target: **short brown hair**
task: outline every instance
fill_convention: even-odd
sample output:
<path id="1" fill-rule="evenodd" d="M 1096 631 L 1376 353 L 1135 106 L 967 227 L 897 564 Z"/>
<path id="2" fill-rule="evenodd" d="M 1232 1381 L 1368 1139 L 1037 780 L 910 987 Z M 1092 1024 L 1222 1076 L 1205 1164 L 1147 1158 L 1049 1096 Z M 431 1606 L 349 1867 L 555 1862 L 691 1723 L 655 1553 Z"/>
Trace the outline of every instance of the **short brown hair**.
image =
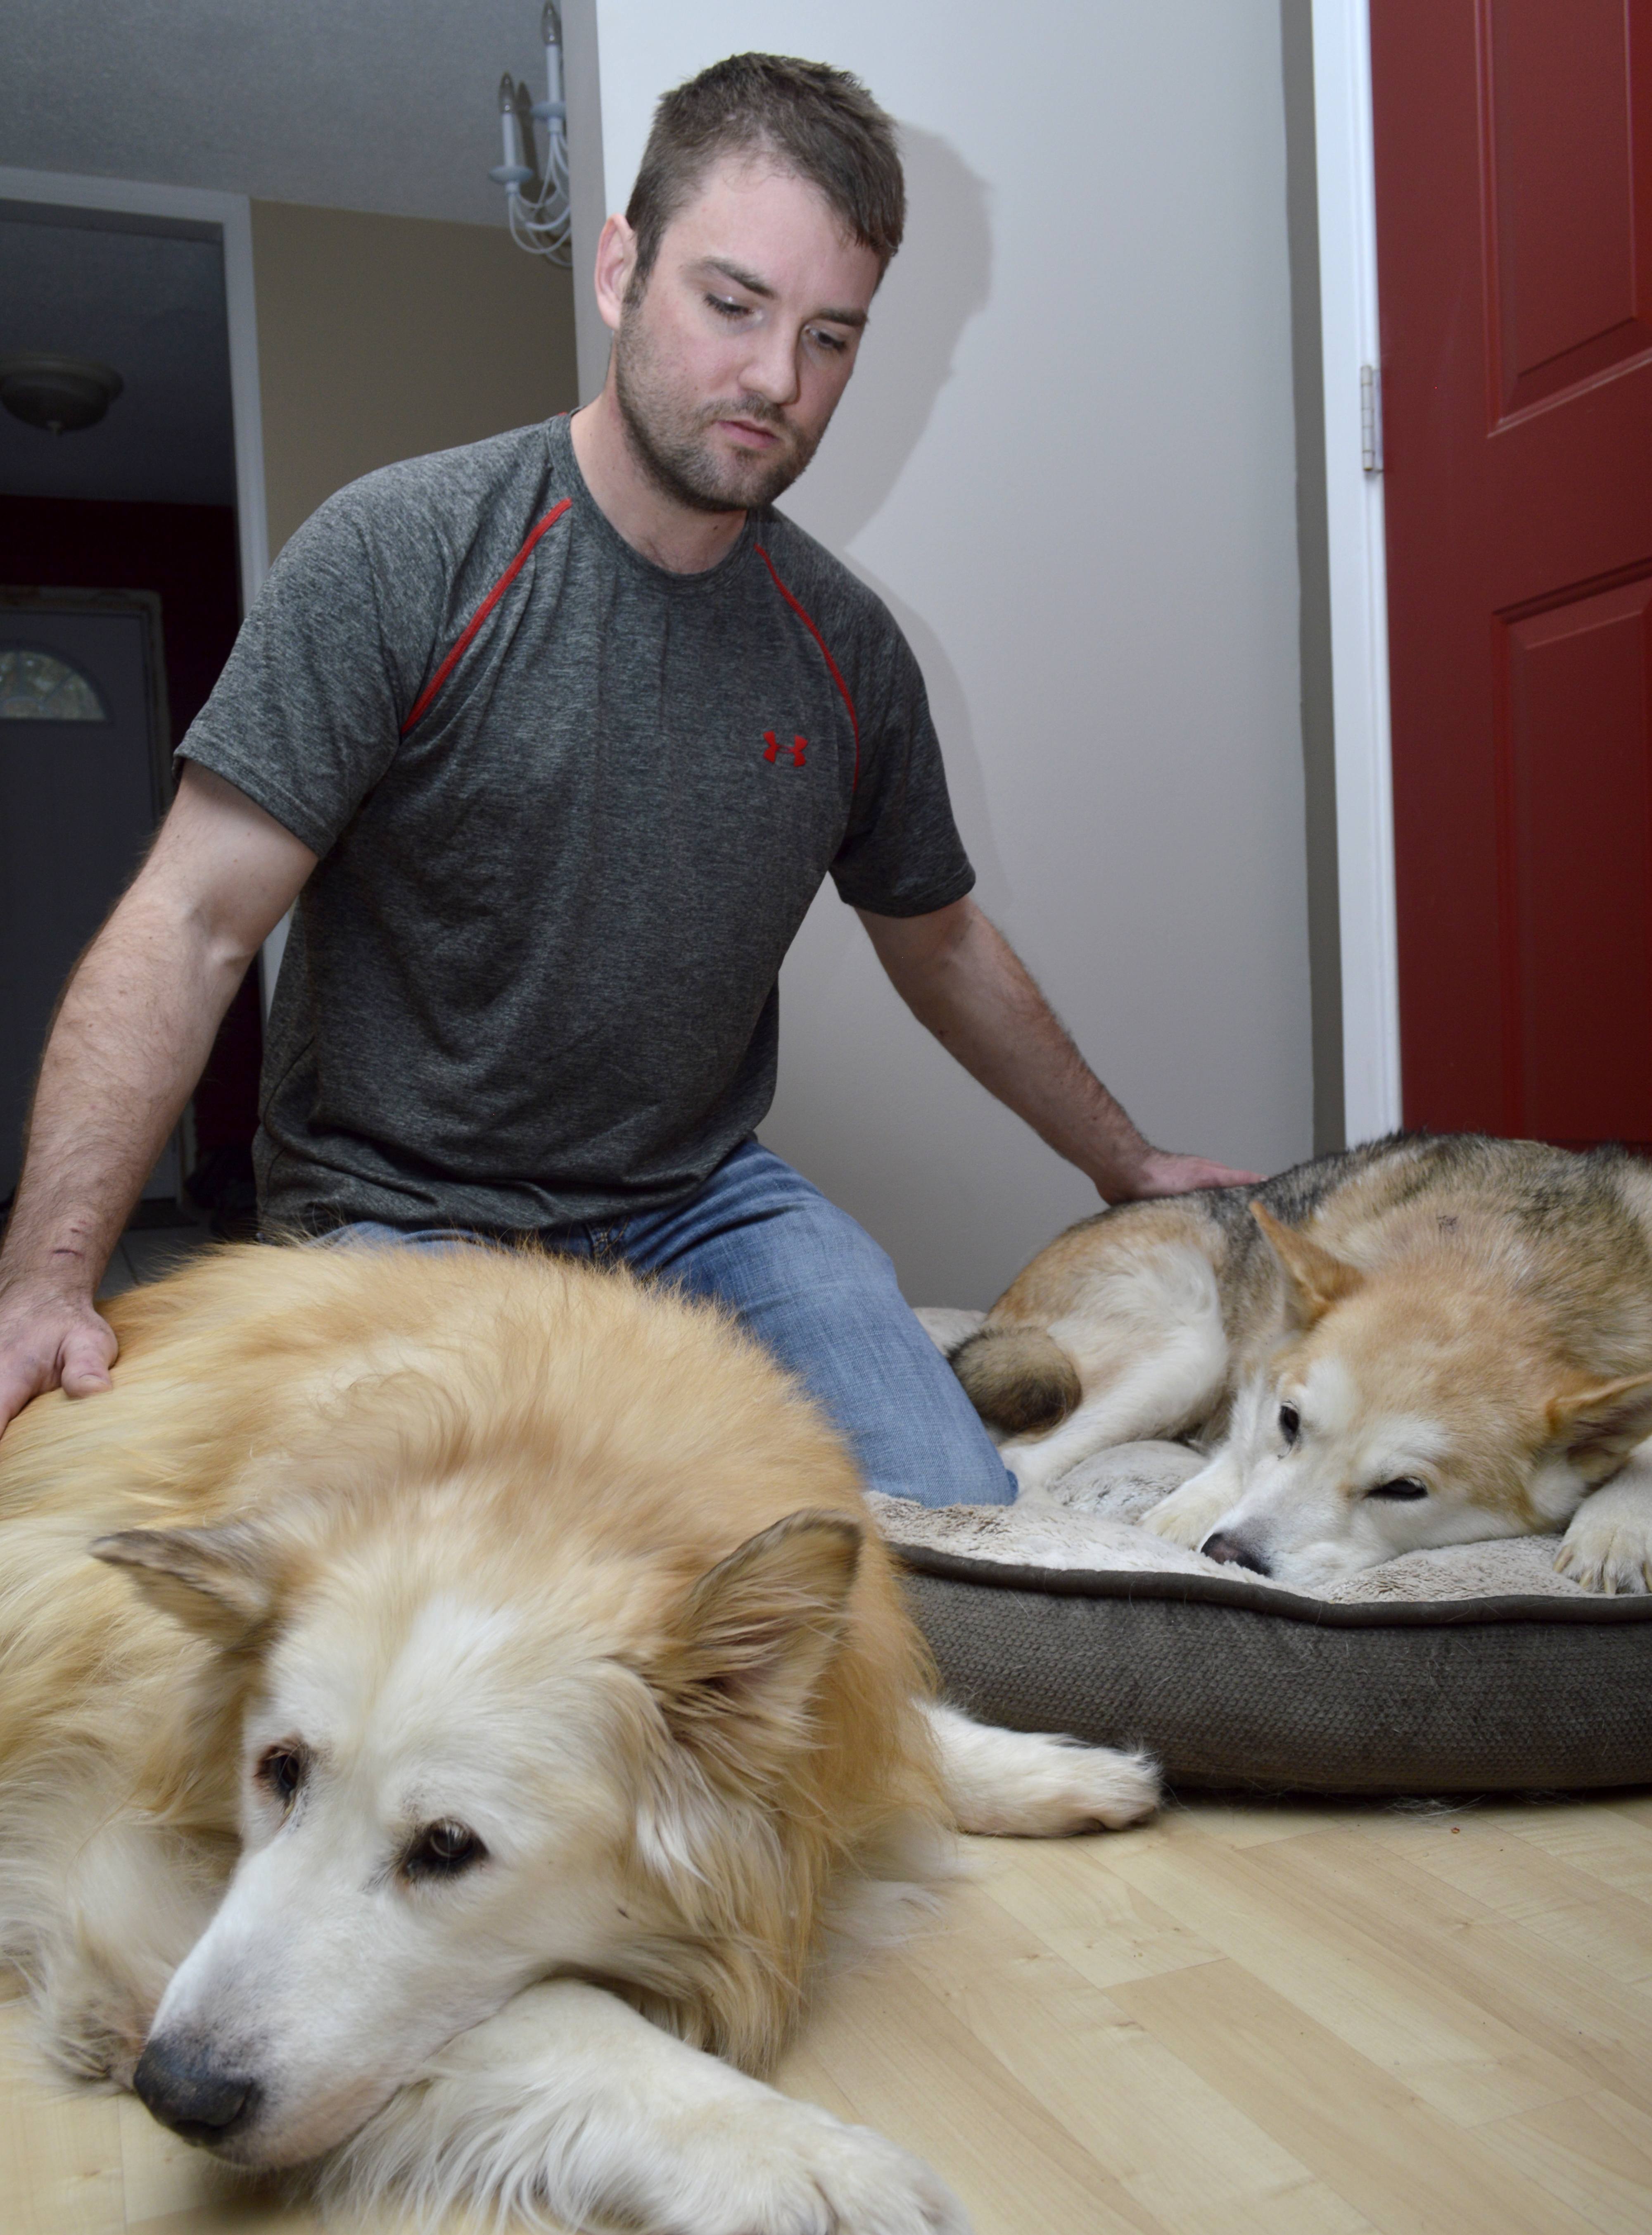
<path id="1" fill-rule="evenodd" d="M 817 187 L 852 239 L 876 252 L 884 269 L 900 246 L 905 216 L 904 182 L 892 121 L 855 75 L 826 64 L 767 54 L 745 53 L 720 62 L 662 96 L 625 214 L 637 239 L 637 259 L 630 289 L 640 293 L 653 267 L 663 233 L 718 159 L 731 154 L 769 154 L 780 167 Z"/>

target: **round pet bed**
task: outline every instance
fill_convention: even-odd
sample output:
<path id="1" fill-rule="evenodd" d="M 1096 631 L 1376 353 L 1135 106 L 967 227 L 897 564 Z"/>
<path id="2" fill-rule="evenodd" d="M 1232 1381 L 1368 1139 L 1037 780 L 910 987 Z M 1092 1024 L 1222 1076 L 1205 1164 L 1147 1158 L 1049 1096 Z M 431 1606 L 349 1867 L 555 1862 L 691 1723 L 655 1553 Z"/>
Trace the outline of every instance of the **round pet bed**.
<path id="1" fill-rule="evenodd" d="M 1527 1537 L 1407 1555 L 1310 1597 L 1181 1550 L 1136 1524 L 1155 1502 L 1203 1463 L 1183 1445 L 1139 1443 L 1099 1455 L 1055 1485 L 1053 1505 L 928 1509 L 875 1497 L 878 1523 L 904 1565 L 913 1609 L 936 1656 L 946 1696 L 983 1719 L 1015 1728 L 1065 1731 L 1096 1743 L 1139 1744 L 1155 1755 L 1172 1786 L 1381 1795 L 1596 1788 L 1652 1782 L 1652 1596 L 1605 1597 L 1584 1590 L 1552 1570 L 1555 1538 Z M 978 1315 L 934 1312 L 920 1314 L 942 1347 L 950 1347 Z"/>

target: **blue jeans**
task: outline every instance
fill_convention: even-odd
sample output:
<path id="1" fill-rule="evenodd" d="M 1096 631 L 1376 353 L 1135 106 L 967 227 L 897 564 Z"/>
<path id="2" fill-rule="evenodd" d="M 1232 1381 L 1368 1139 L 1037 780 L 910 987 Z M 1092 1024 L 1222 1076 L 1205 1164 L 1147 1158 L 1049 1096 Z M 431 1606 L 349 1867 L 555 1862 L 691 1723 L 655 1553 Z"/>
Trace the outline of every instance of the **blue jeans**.
<path id="1" fill-rule="evenodd" d="M 1016 1488 L 952 1372 L 898 1292 L 892 1262 L 861 1227 L 785 1163 L 750 1138 L 685 1203 L 609 1224 L 545 1229 L 535 1238 L 552 1249 L 661 1277 L 694 1298 L 715 1300 L 733 1309 L 782 1366 L 800 1381 L 852 1445 L 868 1487 L 929 1505 L 1007 1504 Z M 442 1248 L 478 1239 L 460 1229 L 404 1229 L 369 1221 L 341 1228 L 323 1239 L 329 1244 L 390 1243 Z"/>

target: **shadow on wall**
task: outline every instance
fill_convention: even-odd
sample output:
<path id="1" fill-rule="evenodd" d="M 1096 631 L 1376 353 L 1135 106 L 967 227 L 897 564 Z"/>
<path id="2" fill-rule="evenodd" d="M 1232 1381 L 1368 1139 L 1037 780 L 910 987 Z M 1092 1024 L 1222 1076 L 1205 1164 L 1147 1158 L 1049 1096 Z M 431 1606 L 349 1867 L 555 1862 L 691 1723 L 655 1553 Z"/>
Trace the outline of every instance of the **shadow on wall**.
<path id="1" fill-rule="evenodd" d="M 972 1175 L 1018 1124 L 969 1083 L 905 1011 L 882 975 L 859 926 L 828 884 L 814 904 L 781 972 L 782 1019 L 807 1017 L 819 1032 L 793 1035 L 783 1020 L 779 1093 L 761 1136 L 863 1222 L 893 1255 L 918 1296 L 965 1296 L 984 1304 L 996 1290 L 970 1268 L 981 1253 Z M 995 910 L 1007 895 L 1007 880 L 991 840 L 985 785 L 963 684 L 933 626 L 853 550 L 896 492 L 951 381 L 966 327 L 989 304 L 994 274 L 989 189 L 945 141 L 929 133 L 902 127 L 911 206 L 908 238 L 876 300 L 863 355 L 817 465 L 785 501 L 785 509 L 842 556 L 888 606 L 910 641 L 926 679 L 960 827 L 979 874 L 981 897 Z M 971 500 L 968 489 L 950 493 L 941 532 L 967 534 Z M 1009 1270 L 1025 1252 L 1009 1230 L 989 1249 L 996 1269 Z M 970 1106 L 966 1123 L 937 1130 L 934 1113 L 962 1096 Z M 930 586 L 909 574 L 904 587 L 921 600 Z M 833 1052 L 848 1045 L 858 1052 L 852 1065 Z M 1016 1228 L 1013 1209 L 999 1222 Z"/>
<path id="2" fill-rule="evenodd" d="M 849 550 L 855 538 L 874 521 L 899 482 L 950 378 L 963 331 L 991 298 L 993 247 L 987 186 L 943 138 L 904 123 L 898 129 L 908 188 L 909 214 L 906 239 L 876 298 L 862 357 L 834 422 L 822 459 L 786 507 L 807 530 L 851 562 L 859 576 L 884 600 L 910 641 L 926 681 L 959 821 L 984 883 L 996 902 L 1004 885 L 989 836 L 984 785 L 962 685 L 936 633 L 922 615 Z"/>
<path id="3" fill-rule="evenodd" d="M 909 191 L 909 230 L 876 299 L 859 364 L 834 421 L 828 457 L 818 486 L 809 486 L 808 528 L 835 549 L 843 550 L 879 512 L 922 437 L 940 394 L 951 377 L 957 345 L 966 324 L 989 302 L 992 247 L 985 186 L 944 140 L 906 125 L 899 134 Z"/>

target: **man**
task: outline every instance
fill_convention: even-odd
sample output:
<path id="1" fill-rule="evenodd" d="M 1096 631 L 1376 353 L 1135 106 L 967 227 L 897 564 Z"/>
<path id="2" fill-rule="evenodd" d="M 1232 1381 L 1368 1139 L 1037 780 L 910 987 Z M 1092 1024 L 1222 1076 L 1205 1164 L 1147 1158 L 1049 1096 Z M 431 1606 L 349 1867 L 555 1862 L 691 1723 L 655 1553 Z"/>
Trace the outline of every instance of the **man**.
<path id="1" fill-rule="evenodd" d="M 77 1396 L 106 1386 L 117 1345 L 92 1299 L 125 1216 L 192 1088 L 239 976 L 283 912 L 299 902 L 271 1016 L 258 1164 L 265 1229 L 354 1241 L 526 1236 L 667 1277 L 728 1303 L 809 1386 L 851 1439 L 873 1486 L 936 1503 L 1004 1501 L 1015 1489 L 954 1380 L 904 1308 L 882 1251 L 753 1137 L 774 1089 L 778 966 L 825 874 L 857 908 L 897 989 L 953 1054 L 1115 1200 L 1249 1177 L 1152 1147 L 1089 1072 L 1018 961 L 974 904 L 917 665 L 881 603 L 770 505 L 809 462 L 849 377 L 875 292 L 901 237 L 904 195 L 891 123 L 855 80 L 823 66 L 750 55 L 722 62 L 663 101 L 628 212 L 603 231 L 595 283 L 616 345 L 602 397 L 574 417 L 373 475 L 329 501 L 282 554 L 212 699 L 182 744 L 179 793 L 145 867 L 71 980 L 42 1067 L 25 1172 L 0 1269 L 0 1420 L 54 1384 Z"/>

